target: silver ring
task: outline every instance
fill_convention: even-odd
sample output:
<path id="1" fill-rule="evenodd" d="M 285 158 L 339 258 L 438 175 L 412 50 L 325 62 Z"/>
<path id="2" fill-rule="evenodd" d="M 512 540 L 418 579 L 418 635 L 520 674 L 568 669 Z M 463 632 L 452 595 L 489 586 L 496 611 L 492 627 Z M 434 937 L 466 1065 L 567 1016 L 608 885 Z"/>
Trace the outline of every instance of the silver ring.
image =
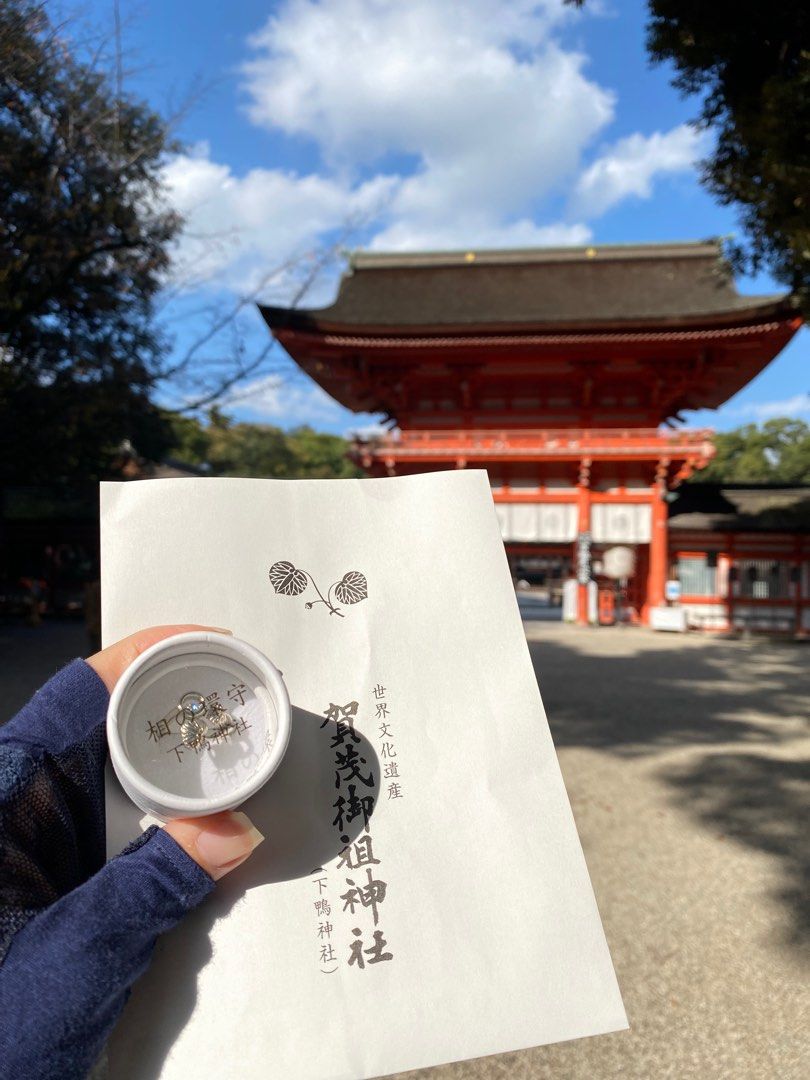
<path id="1" fill-rule="evenodd" d="M 181 710 L 191 718 L 195 718 L 205 713 L 206 709 L 206 701 L 203 695 L 196 692 L 187 692 L 181 698 L 178 707 Z"/>

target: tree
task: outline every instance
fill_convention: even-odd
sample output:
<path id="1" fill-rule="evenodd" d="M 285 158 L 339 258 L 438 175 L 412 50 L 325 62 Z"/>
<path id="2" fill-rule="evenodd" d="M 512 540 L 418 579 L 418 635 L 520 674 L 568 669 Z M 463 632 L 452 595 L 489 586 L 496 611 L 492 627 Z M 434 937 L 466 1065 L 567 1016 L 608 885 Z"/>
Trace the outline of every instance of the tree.
<path id="1" fill-rule="evenodd" d="M 810 309 L 810 6 L 797 0 L 713 0 L 650 0 L 647 44 L 653 62 L 672 62 L 676 72 L 674 84 L 683 94 L 703 96 L 697 126 L 714 133 L 714 149 L 702 165 L 702 182 L 722 204 L 737 207 L 747 240 L 732 246 L 730 253 L 738 269 L 750 271 L 765 269 L 797 294 L 806 312 Z M 584 0 L 566 0 L 580 7 Z"/>
<path id="2" fill-rule="evenodd" d="M 793 0 L 742 0 L 708 3 L 703 0 L 651 0 L 648 48 L 655 62 L 671 61 L 677 70 L 675 86 L 686 94 L 703 94 L 699 124 L 715 133 L 715 149 L 703 166 L 703 182 L 722 204 L 738 206 L 747 236 L 747 246 L 738 245 L 734 253 L 740 266 L 755 270 L 765 268 L 799 295 L 807 311 L 810 306 L 810 6 Z"/>
<path id="3" fill-rule="evenodd" d="M 144 456 L 159 457 L 169 442 L 170 429 L 150 399 L 164 344 L 152 320 L 152 305 L 169 265 L 169 249 L 181 221 L 161 200 L 160 171 L 164 155 L 174 148 L 161 117 L 117 91 L 105 74 L 75 58 L 62 31 L 50 22 L 43 5 L 26 0 L 0 0 L 0 359 L 0 427 L 7 448 L 0 457 L 0 481 L 7 483 L 59 482 L 103 476 L 123 440 L 130 439 Z"/>
<path id="4" fill-rule="evenodd" d="M 208 424 L 204 425 L 194 418 L 171 415 L 170 422 L 174 433 L 172 453 L 189 464 L 207 466 L 213 475 L 291 478 L 338 478 L 363 476 L 362 472 L 346 458 L 347 442 L 342 437 L 316 432 L 305 426 L 286 431 L 274 426 L 233 421 L 215 407 L 209 413 Z"/>
<path id="5" fill-rule="evenodd" d="M 338 436 L 316 432 L 308 426 L 301 426 L 290 431 L 287 437 L 294 454 L 294 476 L 304 478 L 331 478 L 360 477 L 366 475 L 360 469 L 349 461 L 346 456 L 348 447 L 345 439 Z"/>
<path id="6" fill-rule="evenodd" d="M 810 483 L 810 425 L 800 420 L 783 418 L 766 421 L 761 427 L 751 424 L 714 436 L 716 454 L 708 466 L 695 475 L 695 482 L 762 483 Z"/>
<path id="7" fill-rule="evenodd" d="M 243 423 L 220 424 L 212 424 L 209 428 L 209 447 L 208 462 L 214 475 L 227 476 L 271 477 L 289 477 L 292 471 L 293 455 L 283 431 L 276 427 Z"/>

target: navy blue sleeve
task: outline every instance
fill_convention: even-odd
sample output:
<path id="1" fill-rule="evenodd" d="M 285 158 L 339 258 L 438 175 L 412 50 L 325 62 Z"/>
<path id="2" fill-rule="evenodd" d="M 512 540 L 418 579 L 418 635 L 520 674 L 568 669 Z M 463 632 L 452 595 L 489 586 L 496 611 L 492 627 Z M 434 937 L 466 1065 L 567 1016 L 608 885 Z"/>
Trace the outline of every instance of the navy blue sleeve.
<path id="1" fill-rule="evenodd" d="M 96 672 L 85 662 L 76 659 L 47 682 L 12 720 L 0 728 L 0 961 L 15 934 L 34 915 L 82 883 L 103 866 L 105 858 L 104 775 L 106 744 L 104 724 L 109 694 Z"/>
<path id="2" fill-rule="evenodd" d="M 14 937 L 0 972 L 0 1063 L 15 1080 L 81 1080 L 96 1061 L 136 979 L 146 970 L 157 936 L 171 928 L 212 890 L 215 882 L 164 832 L 153 826 L 134 844 L 95 874 L 91 879 L 30 920 Z"/>
<path id="3" fill-rule="evenodd" d="M 0 730 L 0 1075 L 22 1080 L 81 1080 L 94 1064 L 135 980 L 147 967 L 156 938 L 175 924 L 214 888 L 213 880 L 164 832 L 153 827 L 122 853 L 104 866 L 104 723 L 108 694 L 97 674 L 83 661 L 75 661 L 50 680 L 17 716 Z"/>

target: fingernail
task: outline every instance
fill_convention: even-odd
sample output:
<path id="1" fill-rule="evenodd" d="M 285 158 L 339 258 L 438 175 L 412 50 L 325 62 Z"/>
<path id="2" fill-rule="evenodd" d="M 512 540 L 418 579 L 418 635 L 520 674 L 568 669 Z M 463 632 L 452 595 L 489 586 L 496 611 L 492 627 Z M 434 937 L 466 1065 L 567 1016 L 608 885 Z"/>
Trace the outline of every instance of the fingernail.
<path id="1" fill-rule="evenodd" d="M 210 627 L 211 630 L 229 636 L 233 636 L 233 631 L 229 629 L 225 628 L 217 627 Z"/>
<path id="2" fill-rule="evenodd" d="M 240 812 L 229 812 L 210 819 L 197 835 L 195 845 L 201 861 L 213 879 L 217 880 L 242 863 L 265 838 L 245 814 Z"/>

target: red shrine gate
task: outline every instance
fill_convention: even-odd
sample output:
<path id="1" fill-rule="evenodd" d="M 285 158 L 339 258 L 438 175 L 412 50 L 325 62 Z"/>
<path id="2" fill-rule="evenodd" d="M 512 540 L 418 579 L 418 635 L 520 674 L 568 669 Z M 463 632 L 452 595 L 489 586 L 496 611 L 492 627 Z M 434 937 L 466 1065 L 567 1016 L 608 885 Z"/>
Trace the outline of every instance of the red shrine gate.
<path id="1" fill-rule="evenodd" d="M 659 433 L 656 429 L 633 429 L 570 429 L 478 431 L 405 431 L 390 439 L 356 445 L 357 460 L 372 473 L 392 475 L 442 468 L 484 467 L 488 470 L 501 529 L 510 555 L 531 555 L 540 546 L 563 553 L 567 545 L 580 579 L 588 579 L 595 556 L 613 545 L 630 545 L 638 550 L 630 597 L 645 620 L 648 606 L 663 604 L 668 567 L 666 494 L 670 487 L 707 462 L 713 452 L 708 432 Z M 587 621 L 586 583 L 580 580 L 579 621 Z"/>
<path id="2" fill-rule="evenodd" d="M 669 493 L 708 462 L 713 453 L 710 432 L 677 428 L 681 409 L 716 408 L 758 374 L 794 334 L 801 322 L 789 296 L 749 297 L 737 294 L 717 243 L 707 243 L 469 253 L 355 254 L 332 307 L 308 311 L 263 307 L 262 312 L 277 339 L 308 374 L 339 402 L 356 411 L 383 413 L 393 428 L 389 435 L 355 442 L 353 457 L 372 475 L 400 475 L 447 468 L 483 467 L 488 471 L 507 552 L 514 558 L 567 553 L 579 581 L 577 621 L 594 620 L 587 603 L 594 559 L 619 544 L 636 552 L 628 599 L 643 622 L 664 605 L 671 560 L 667 505 Z"/>

